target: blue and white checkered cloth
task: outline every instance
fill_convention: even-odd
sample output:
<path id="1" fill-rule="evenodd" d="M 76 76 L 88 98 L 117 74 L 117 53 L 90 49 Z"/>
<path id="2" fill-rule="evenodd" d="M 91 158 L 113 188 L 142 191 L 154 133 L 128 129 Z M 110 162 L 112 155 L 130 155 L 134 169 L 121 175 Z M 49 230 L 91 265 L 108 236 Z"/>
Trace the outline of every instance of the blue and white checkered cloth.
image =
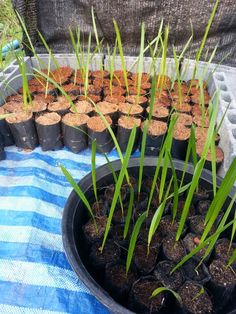
<path id="1" fill-rule="evenodd" d="M 59 164 L 63 164 L 71 173 L 77 181 L 91 171 L 91 152 L 87 150 L 80 154 L 74 154 L 65 149 L 54 152 L 42 152 L 39 147 L 30 153 L 18 151 L 15 147 L 6 148 L 7 159 L 0 162 L 0 314 L 48 314 L 71 313 L 75 314 L 92 313 L 108 313 L 107 309 L 90 293 L 70 267 L 63 250 L 61 231 L 61 219 L 65 203 L 72 189 L 60 169 Z M 107 160 L 101 155 L 97 155 L 97 166 L 104 164 Z M 117 151 L 113 151 L 108 155 L 110 160 L 118 159 Z"/>

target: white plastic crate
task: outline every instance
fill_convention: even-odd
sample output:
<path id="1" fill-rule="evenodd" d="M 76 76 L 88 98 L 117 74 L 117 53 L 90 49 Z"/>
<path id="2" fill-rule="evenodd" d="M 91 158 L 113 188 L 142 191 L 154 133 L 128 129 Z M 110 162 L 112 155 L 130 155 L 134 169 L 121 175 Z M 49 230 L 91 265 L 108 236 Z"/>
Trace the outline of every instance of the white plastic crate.
<path id="1" fill-rule="evenodd" d="M 196 73 L 194 78 L 198 79 L 199 77 L 203 77 L 207 81 L 208 85 L 208 91 L 212 97 L 216 91 L 219 91 L 219 102 L 217 122 L 219 124 L 228 106 L 229 108 L 224 119 L 219 132 L 221 138 L 219 146 L 223 149 L 224 153 L 224 162 L 220 170 L 219 169 L 219 174 L 223 176 L 229 167 L 231 163 L 236 156 L 236 91 L 234 87 L 236 80 L 236 68 L 234 68 L 222 65 L 212 64 L 208 65 L 204 62 L 199 62 L 198 64 Z M 191 60 L 184 60 L 181 67 L 181 78 L 187 81 L 192 79 L 196 62 L 197 61 Z"/>

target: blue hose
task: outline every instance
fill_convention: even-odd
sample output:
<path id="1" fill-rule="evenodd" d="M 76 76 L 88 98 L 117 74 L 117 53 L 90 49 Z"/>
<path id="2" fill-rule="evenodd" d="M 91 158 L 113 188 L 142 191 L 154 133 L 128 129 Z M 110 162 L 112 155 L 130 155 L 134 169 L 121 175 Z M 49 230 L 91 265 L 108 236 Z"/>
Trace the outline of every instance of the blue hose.
<path id="1" fill-rule="evenodd" d="M 5 58 L 7 53 L 10 51 L 16 50 L 20 48 L 20 42 L 17 40 L 13 40 L 13 41 L 9 43 L 2 48 L 2 56 L 3 60 Z"/>

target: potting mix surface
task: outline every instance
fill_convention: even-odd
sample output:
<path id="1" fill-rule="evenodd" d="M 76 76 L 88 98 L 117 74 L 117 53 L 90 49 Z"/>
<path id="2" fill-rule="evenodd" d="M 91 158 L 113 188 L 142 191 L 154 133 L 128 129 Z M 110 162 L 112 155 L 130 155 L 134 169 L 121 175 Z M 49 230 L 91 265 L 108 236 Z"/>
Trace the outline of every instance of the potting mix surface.
<path id="1" fill-rule="evenodd" d="M 86 150 L 79 154 L 74 154 L 65 149 L 52 152 L 42 152 L 40 147 L 31 152 L 22 152 L 14 146 L 6 148 L 7 159 L 0 162 L 0 208 L 1 212 L 0 229 L 0 305 L 1 313 L 49 314 L 62 313 L 108 313 L 107 309 L 100 303 L 96 299 L 80 281 L 68 263 L 63 248 L 61 233 L 61 221 L 63 209 L 67 199 L 72 190 L 70 185 L 62 173 L 58 165 L 63 164 L 77 181 L 91 171 L 91 150 Z M 96 162 L 98 166 L 106 163 L 106 158 L 97 153 Z M 114 150 L 108 154 L 110 160 L 118 159 L 118 153 Z M 135 152 L 134 156 L 139 154 Z"/>

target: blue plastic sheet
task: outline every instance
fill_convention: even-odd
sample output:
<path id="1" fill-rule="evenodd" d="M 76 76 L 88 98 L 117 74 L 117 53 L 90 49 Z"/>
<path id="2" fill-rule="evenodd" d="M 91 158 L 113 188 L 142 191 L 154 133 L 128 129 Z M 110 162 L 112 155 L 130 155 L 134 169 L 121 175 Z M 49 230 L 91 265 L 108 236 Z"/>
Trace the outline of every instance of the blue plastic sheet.
<path id="1" fill-rule="evenodd" d="M 54 152 L 42 152 L 40 147 L 29 153 L 18 151 L 15 147 L 6 148 L 7 159 L 0 162 L 0 313 L 7 314 L 46 314 L 67 313 L 80 314 L 84 313 L 99 314 L 108 313 L 107 309 L 88 291 L 71 268 L 66 258 L 63 248 L 61 234 L 61 219 L 65 203 L 72 189 L 60 170 L 59 164 L 63 164 L 70 172 L 78 182 L 85 175 L 91 171 L 91 152 L 87 150 L 79 154 L 73 154 L 65 149 Z M 107 160 L 103 156 L 98 154 L 96 160 L 97 166 L 104 164 Z M 112 151 L 108 156 L 111 161 L 118 158 L 117 151 Z"/>

